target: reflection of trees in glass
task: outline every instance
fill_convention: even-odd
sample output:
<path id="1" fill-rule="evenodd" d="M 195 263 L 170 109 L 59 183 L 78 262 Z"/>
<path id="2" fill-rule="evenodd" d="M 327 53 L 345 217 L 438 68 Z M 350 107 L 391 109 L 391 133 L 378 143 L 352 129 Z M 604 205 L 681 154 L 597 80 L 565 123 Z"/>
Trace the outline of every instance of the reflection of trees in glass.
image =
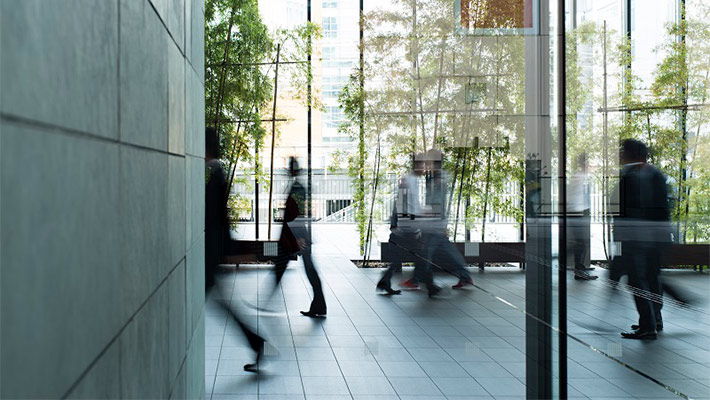
<path id="1" fill-rule="evenodd" d="M 357 69 L 341 93 L 340 99 L 347 122 L 342 125 L 342 131 L 350 133 L 358 145 L 350 154 L 350 171 L 356 182 L 355 208 L 362 240 L 366 242 L 370 213 L 375 202 L 389 201 L 390 193 L 374 193 L 384 173 L 399 175 L 410 167 L 412 154 L 434 148 L 444 150 L 453 190 L 450 197 L 450 213 L 470 222 L 480 221 L 484 214 L 494 213 L 522 218 L 518 197 L 500 196 L 514 182 L 521 180 L 524 139 L 524 44 L 522 36 L 475 36 L 456 33 L 457 22 L 453 17 L 455 3 L 447 0 L 395 0 L 391 6 L 368 13 L 364 18 L 364 93 L 359 90 L 360 74 Z"/>
<path id="2" fill-rule="evenodd" d="M 703 2 L 687 2 L 689 14 L 686 19 L 686 8 L 682 8 L 679 20 L 666 26 L 665 38 L 659 49 L 664 56 L 657 64 L 651 89 L 653 97 L 648 101 L 652 106 L 647 120 L 655 119 L 657 125 L 652 129 L 649 125 L 648 132 L 655 131 L 655 137 L 649 138 L 654 159 L 675 182 L 673 217 L 682 226 L 679 230 L 679 240 L 686 241 L 691 237 L 693 241 L 710 241 L 710 227 L 708 219 L 710 212 L 710 133 L 708 127 L 710 108 L 707 104 L 710 94 L 710 5 Z"/>
<path id="3" fill-rule="evenodd" d="M 610 62 L 617 64 L 620 77 L 618 91 L 608 103 L 620 105 L 609 109 L 621 112 L 621 118 L 610 125 L 610 132 L 616 133 L 615 138 L 634 138 L 644 141 L 650 147 L 649 162 L 658 166 L 668 175 L 672 198 L 672 216 L 678 227 L 677 231 L 678 241 L 710 241 L 710 226 L 707 215 L 710 210 L 710 175 L 708 171 L 710 144 L 708 128 L 710 109 L 707 105 L 710 92 L 710 7 L 702 2 L 687 2 L 690 17 L 686 18 L 686 9 L 682 9 L 677 21 L 667 24 L 663 32 L 664 40 L 656 51 L 659 56 L 650 87 L 644 88 L 634 72 L 630 42 L 624 39 L 614 49 Z"/>

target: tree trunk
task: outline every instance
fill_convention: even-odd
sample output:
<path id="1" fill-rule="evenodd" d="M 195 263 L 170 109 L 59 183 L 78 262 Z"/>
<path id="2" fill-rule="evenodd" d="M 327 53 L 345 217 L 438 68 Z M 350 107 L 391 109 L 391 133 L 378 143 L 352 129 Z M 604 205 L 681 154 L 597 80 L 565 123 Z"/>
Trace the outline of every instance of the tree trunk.
<path id="1" fill-rule="evenodd" d="M 491 158 L 492 149 L 489 146 L 487 156 L 487 165 L 485 187 L 484 198 L 483 217 L 482 224 L 481 241 L 485 243 L 485 234 L 486 222 L 488 203 L 488 198 L 490 182 L 490 178 Z"/>
<path id="2" fill-rule="evenodd" d="M 267 239 L 271 241 L 271 229 L 273 217 L 273 208 L 272 204 L 273 194 L 274 161 L 274 156 L 276 136 L 275 126 L 276 122 L 276 107 L 278 91 L 278 76 L 280 56 L 280 43 L 277 46 L 277 51 L 275 68 L 274 89 L 274 97 L 272 113 L 272 134 L 270 158 L 270 173 L 268 211 L 268 218 Z"/>
<path id="3" fill-rule="evenodd" d="M 218 133 L 219 129 L 220 118 L 219 118 L 222 105 L 222 101 L 224 92 L 224 83 L 226 79 L 227 60 L 231 46 L 231 30 L 233 26 L 233 22 L 237 7 L 237 1 L 234 0 L 232 4 L 230 15 L 224 52 L 223 57 L 220 80 L 217 97 L 217 102 L 215 108 L 215 128 Z"/>

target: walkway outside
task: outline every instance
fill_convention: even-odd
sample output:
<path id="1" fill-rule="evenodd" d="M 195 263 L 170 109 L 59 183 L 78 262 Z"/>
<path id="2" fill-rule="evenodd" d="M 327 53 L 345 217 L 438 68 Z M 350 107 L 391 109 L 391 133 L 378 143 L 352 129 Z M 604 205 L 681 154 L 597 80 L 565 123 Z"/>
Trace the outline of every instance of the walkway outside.
<path id="1" fill-rule="evenodd" d="M 281 291 L 268 308 L 280 310 L 280 315 L 252 314 L 251 321 L 278 348 L 278 356 L 272 356 L 259 376 L 242 371 L 242 365 L 253 357 L 224 314 L 208 301 L 206 315 L 206 399 L 484 399 L 523 399 L 525 395 L 524 317 L 522 313 L 478 289 L 454 292 L 446 299 L 429 300 L 424 292 L 406 292 L 399 296 L 387 297 L 376 294 L 374 288 L 381 271 L 356 268 L 343 253 L 342 246 L 330 245 L 335 238 L 331 228 L 316 229 L 314 255 L 324 281 L 329 313 L 326 320 L 316 321 L 298 314 L 310 301 L 309 287 L 300 263 L 293 263 L 285 275 Z M 701 298 L 701 312 L 668 306 L 664 310 L 665 329 L 656 342 L 627 341 L 619 338 L 619 334 L 637 315 L 629 295 L 620 293 L 610 298 L 601 281 L 587 282 L 568 281 L 569 331 L 573 336 L 693 398 L 710 398 L 710 281 L 710 276 L 690 271 L 672 271 L 665 274 Z M 666 399 L 679 398 L 656 383 L 571 339 L 569 345 L 569 398 L 615 398 Z M 524 308 L 524 274 L 513 267 L 489 269 L 484 273 L 471 269 L 477 285 L 518 307 Z M 242 266 L 235 279 L 233 301 L 239 305 L 240 297 L 254 304 L 271 282 L 268 267 Z M 457 279 L 441 275 L 438 280 L 453 284 Z"/>

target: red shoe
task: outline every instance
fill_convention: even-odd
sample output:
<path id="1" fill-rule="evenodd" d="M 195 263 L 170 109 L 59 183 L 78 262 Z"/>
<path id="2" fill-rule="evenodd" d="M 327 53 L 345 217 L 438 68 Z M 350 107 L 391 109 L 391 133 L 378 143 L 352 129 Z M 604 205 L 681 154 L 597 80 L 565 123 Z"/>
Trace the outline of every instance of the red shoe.
<path id="1" fill-rule="evenodd" d="M 405 289 L 415 290 L 419 289 L 419 284 L 417 283 L 412 279 L 407 279 L 409 280 L 400 281 L 399 286 Z"/>
<path id="2" fill-rule="evenodd" d="M 452 289 L 461 289 L 465 287 L 466 286 L 473 286 L 474 284 L 473 280 L 469 278 L 470 279 L 460 279 L 458 283 L 452 286 Z"/>

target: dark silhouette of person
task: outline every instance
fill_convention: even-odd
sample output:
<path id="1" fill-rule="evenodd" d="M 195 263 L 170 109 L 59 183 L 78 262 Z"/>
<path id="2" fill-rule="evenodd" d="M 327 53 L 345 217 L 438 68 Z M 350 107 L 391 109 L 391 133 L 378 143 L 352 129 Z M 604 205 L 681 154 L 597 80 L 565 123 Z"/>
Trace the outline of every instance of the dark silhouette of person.
<path id="1" fill-rule="evenodd" d="M 399 188 L 404 190 L 398 197 L 399 206 L 395 208 L 391 224 L 395 229 L 391 229 L 390 241 L 401 254 L 395 253 L 395 259 L 383 277 L 385 284 L 391 277 L 391 272 L 401 264 L 401 256 L 408 253 L 413 256 L 415 268 L 410 279 L 403 280 L 399 285 L 406 289 L 419 289 L 421 283 L 425 284 L 429 297 L 439 296 L 443 289 L 434 283 L 430 254 L 427 251 L 425 232 L 426 225 L 437 222 L 421 204 L 419 188 L 419 177 L 425 176 L 428 166 L 426 153 L 419 153 L 414 156 L 413 171 L 403 177 Z"/>
<path id="2" fill-rule="evenodd" d="M 284 215 L 281 234 L 278 245 L 279 253 L 275 260 L 274 274 L 275 278 L 274 291 L 278 288 L 289 261 L 294 254 L 300 254 L 303 260 L 306 274 L 313 291 L 313 298 L 308 311 L 300 311 L 303 315 L 311 317 L 323 317 L 328 313 L 321 281 L 312 260 L 311 245 L 306 224 L 307 220 L 306 205 L 306 190 L 297 178 L 300 173 L 298 163 L 294 157 L 289 158 L 289 173 L 293 181 L 289 189 Z"/>
<path id="3" fill-rule="evenodd" d="M 426 206 L 422 213 L 424 217 L 423 231 L 423 242 L 426 247 L 427 260 L 437 260 L 437 264 L 448 272 L 459 278 L 459 282 L 451 287 L 454 289 L 461 289 L 465 287 L 474 285 L 471 275 L 465 267 L 466 263 L 461 253 L 449 239 L 447 233 L 448 218 L 447 205 L 447 188 L 449 184 L 447 175 L 443 168 L 443 155 L 441 151 L 435 149 L 431 149 L 423 155 L 427 166 L 425 175 L 426 185 Z"/>
<path id="4" fill-rule="evenodd" d="M 586 263 L 590 248 L 590 212 L 591 204 L 589 184 L 589 179 L 587 171 L 588 166 L 586 153 L 581 153 L 577 159 L 577 170 L 570 180 L 568 186 L 568 199 L 567 203 L 568 219 L 568 225 L 567 227 L 570 250 L 572 254 L 574 263 L 574 279 L 579 280 L 595 280 L 599 276 L 592 275 L 587 272 L 587 267 Z"/>
<path id="5" fill-rule="evenodd" d="M 415 171 L 411 171 L 400 178 L 397 195 L 390 219 L 390 234 L 389 239 L 392 261 L 375 287 L 389 295 L 401 294 L 401 290 L 392 289 L 391 282 L 394 272 L 401 272 L 403 258 L 410 258 L 408 253 L 421 254 L 420 245 L 421 232 L 415 219 L 418 208 L 418 190 Z M 420 265 L 423 261 L 415 256 L 415 264 Z"/>
<path id="6" fill-rule="evenodd" d="M 228 281 L 229 272 L 219 267 L 220 261 L 225 253 L 225 249 L 230 240 L 227 203 L 228 195 L 228 186 L 222 162 L 219 160 L 220 154 L 220 148 L 218 134 L 214 128 L 208 127 L 205 133 L 205 158 L 208 179 L 205 188 L 205 281 L 207 297 L 216 289 L 218 292 L 214 299 L 233 319 L 244 334 L 250 347 L 256 352 L 255 362 L 244 365 L 245 370 L 251 372 L 258 372 L 258 364 L 264 352 L 265 340 L 252 329 L 244 323 L 242 319 L 229 303 L 229 297 L 230 291 L 223 287 L 222 281 Z"/>
<path id="7" fill-rule="evenodd" d="M 639 317 L 638 324 L 632 325 L 632 331 L 620 333 L 624 338 L 653 340 L 657 338 L 657 332 L 663 325 L 661 313 L 662 303 L 662 285 L 660 279 L 660 270 L 662 259 L 671 242 L 670 215 L 668 203 L 668 191 L 664 174 L 657 168 L 647 163 L 648 148 L 642 142 L 632 139 L 622 141 L 620 159 L 623 166 L 617 191 L 619 203 L 619 214 L 614 220 L 614 238 L 621 243 L 621 252 L 625 270 L 629 277 L 629 285 L 635 289 L 633 297 Z"/>

